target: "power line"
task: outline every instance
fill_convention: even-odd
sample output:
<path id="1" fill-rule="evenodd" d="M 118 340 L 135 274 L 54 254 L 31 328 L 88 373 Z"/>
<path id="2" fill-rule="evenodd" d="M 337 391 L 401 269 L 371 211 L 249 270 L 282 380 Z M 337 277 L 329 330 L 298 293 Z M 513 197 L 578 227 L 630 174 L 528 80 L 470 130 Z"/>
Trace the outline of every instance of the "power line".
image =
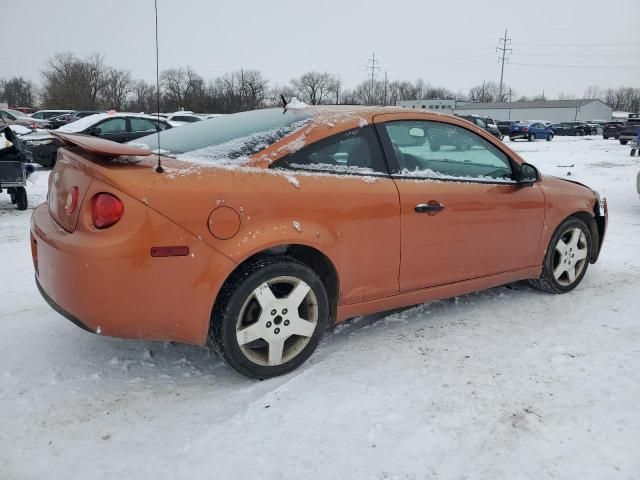
<path id="1" fill-rule="evenodd" d="M 532 56 L 555 57 L 602 57 L 603 53 L 591 54 L 577 54 L 573 53 L 569 54 L 558 54 L 536 53 L 514 53 L 511 55 L 522 56 Z M 606 56 L 609 57 L 637 57 L 638 55 L 637 53 L 623 54 L 611 54 L 607 53 Z"/>
<path id="2" fill-rule="evenodd" d="M 501 65 L 501 71 L 499 89 L 499 93 L 498 97 L 501 101 L 502 97 L 503 80 L 504 72 L 504 66 L 507 55 L 512 53 L 512 48 L 507 48 L 507 44 L 512 42 L 507 36 L 507 29 L 505 29 L 504 37 L 501 37 L 500 40 L 502 42 L 502 46 L 496 47 L 496 52 L 501 52 L 501 58 L 499 58 Z"/>
<path id="3" fill-rule="evenodd" d="M 640 46 L 640 42 L 628 42 L 626 43 L 517 43 L 516 46 L 537 46 L 574 47 L 603 47 L 626 46 Z"/>
<path id="4" fill-rule="evenodd" d="M 598 69 L 640 69 L 640 66 L 621 66 L 599 65 L 571 65 L 549 64 L 534 64 L 524 63 L 510 62 L 511 65 L 526 66 L 544 67 L 567 68 L 583 69 L 584 68 L 591 69 L 589 68 Z"/>

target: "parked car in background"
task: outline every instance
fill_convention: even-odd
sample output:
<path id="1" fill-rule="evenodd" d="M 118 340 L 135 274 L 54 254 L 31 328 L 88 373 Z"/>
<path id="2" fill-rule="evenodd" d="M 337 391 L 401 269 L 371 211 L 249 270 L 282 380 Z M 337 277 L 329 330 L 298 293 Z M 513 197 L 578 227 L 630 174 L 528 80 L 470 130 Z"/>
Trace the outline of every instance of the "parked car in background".
<path id="1" fill-rule="evenodd" d="M 0 125 L 18 125 L 35 128 L 51 128 L 50 122 L 40 119 L 36 119 L 19 111 L 10 109 L 0 109 Z"/>
<path id="2" fill-rule="evenodd" d="M 174 126 L 181 126 L 190 123 L 198 122 L 203 120 L 203 118 L 193 113 L 193 112 L 182 111 L 169 114 L 166 116 L 166 120 L 170 122 Z"/>
<path id="3" fill-rule="evenodd" d="M 143 114 L 123 113 L 114 113 L 110 112 L 91 115 L 60 127 L 54 132 L 67 133 L 76 133 L 98 137 L 119 143 L 123 143 L 156 132 L 172 128 L 171 124 L 165 120 Z M 32 152 L 34 161 L 45 167 L 50 167 L 55 164 L 57 151 L 62 142 L 48 132 L 42 133 L 36 133 L 21 137 L 28 149 Z"/>
<path id="4" fill-rule="evenodd" d="M 292 109 L 273 108 L 239 113 L 139 139 L 145 150 L 81 135 L 57 133 L 70 147 L 61 149 L 60 160 L 52 173 L 47 202 L 34 210 L 31 222 L 31 242 L 35 279 L 42 295 L 54 309 L 91 333 L 126 338 L 183 342 L 214 347 L 231 366 L 249 377 L 267 378 L 291 372 L 310 357 L 330 325 L 357 316 L 462 294 L 524 279 L 546 292 L 566 293 L 578 286 L 601 250 L 607 222 L 607 202 L 585 185 L 538 173 L 537 169 L 487 132 L 470 128 L 462 119 L 413 109 L 358 107 L 299 107 Z M 154 151 L 160 146 L 169 156 L 163 157 L 164 173 L 157 173 Z"/>
<path id="5" fill-rule="evenodd" d="M 37 111 L 37 109 L 30 107 L 18 106 L 16 107 L 10 107 L 11 109 L 19 111 L 25 114 L 30 115 Z"/>
<path id="6" fill-rule="evenodd" d="M 535 120 L 526 120 L 523 122 L 532 124 L 533 123 L 540 123 L 547 127 L 549 127 L 555 122 L 553 122 L 546 120 L 537 120 L 533 119 Z"/>
<path id="7" fill-rule="evenodd" d="M 484 117 L 485 123 L 486 121 L 486 126 L 487 131 L 493 135 L 495 137 L 501 140 L 502 140 L 504 136 L 499 129 L 495 121 L 490 117 Z"/>
<path id="8" fill-rule="evenodd" d="M 51 129 L 56 129 L 70 122 L 71 113 L 66 113 L 68 114 L 64 114 L 57 116 L 51 117 L 47 120 L 51 123 Z"/>
<path id="9" fill-rule="evenodd" d="M 606 122 L 602 127 L 603 129 L 603 139 L 607 139 L 611 138 L 618 139 L 620 135 L 620 132 L 624 123 L 624 122 L 619 121 Z"/>
<path id="10" fill-rule="evenodd" d="M 592 128 L 586 124 L 582 122 L 564 122 L 551 125 L 550 127 L 553 131 L 555 135 L 562 136 L 583 136 L 591 134 Z"/>
<path id="11" fill-rule="evenodd" d="M 525 139 L 529 141 L 533 141 L 537 139 L 544 139 L 548 141 L 552 140 L 554 136 L 554 131 L 541 123 L 536 123 L 520 122 L 511 126 L 509 130 L 509 137 L 511 141 L 515 141 L 517 139 Z"/>
<path id="12" fill-rule="evenodd" d="M 455 115 L 469 121 L 473 123 L 477 126 L 487 131 L 497 138 L 502 139 L 502 135 L 492 119 L 475 115 Z"/>
<path id="13" fill-rule="evenodd" d="M 71 123 L 85 117 L 92 115 L 103 113 L 107 113 L 106 111 L 102 110 L 92 110 L 88 111 L 75 111 L 70 114 L 69 118 L 68 123 Z"/>
<path id="14" fill-rule="evenodd" d="M 630 113 L 627 120 L 621 128 L 620 133 L 618 139 L 622 145 L 626 145 L 629 141 L 636 142 L 638 137 L 638 129 L 640 129 L 640 113 Z"/>
<path id="15" fill-rule="evenodd" d="M 46 120 L 50 118 L 59 116 L 65 114 L 69 114 L 73 112 L 73 110 L 40 110 L 30 115 L 33 118 L 42 120 Z"/>
<path id="16" fill-rule="evenodd" d="M 505 136 L 509 135 L 509 130 L 511 126 L 516 124 L 519 122 L 510 120 L 508 121 L 500 121 L 496 124 L 501 133 Z"/>

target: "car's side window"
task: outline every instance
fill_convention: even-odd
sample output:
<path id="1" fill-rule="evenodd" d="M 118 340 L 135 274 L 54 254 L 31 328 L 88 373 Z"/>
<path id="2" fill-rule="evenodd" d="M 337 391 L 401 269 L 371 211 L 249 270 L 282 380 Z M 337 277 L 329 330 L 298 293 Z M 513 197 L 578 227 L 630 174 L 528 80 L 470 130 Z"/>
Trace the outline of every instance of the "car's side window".
<path id="1" fill-rule="evenodd" d="M 126 122 L 124 118 L 113 118 L 104 121 L 96 126 L 101 129 L 101 133 L 106 134 L 122 133 L 126 132 Z"/>
<path id="2" fill-rule="evenodd" d="M 396 176 L 441 179 L 458 179 L 496 182 L 511 182 L 513 177 L 510 160 L 505 153 L 477 134 L 459 126 L 445 123 L 429 121 L 398 121 L 386 123 L 384 126 L 393 147 L 398 164 L 398 171 L 394 172 Z"/>
<path id="3" fill-rule="evenodd" d="M 155 124 L 151 121 L 147 119 L 142 118 L 130 117 L 131 132 L 153 132 L 157 131 Z"/>
<path id="4" fill-rule="evenodd" d="M 387 173 L 386 165 L 382 156 L 376 135 L 372 127 L 369 126 L 348 131 L 310 145 L 280 160 L 275 166 L 304 170 L 324 171 L 340 173 L 367 174 L 376 173 Z"/>

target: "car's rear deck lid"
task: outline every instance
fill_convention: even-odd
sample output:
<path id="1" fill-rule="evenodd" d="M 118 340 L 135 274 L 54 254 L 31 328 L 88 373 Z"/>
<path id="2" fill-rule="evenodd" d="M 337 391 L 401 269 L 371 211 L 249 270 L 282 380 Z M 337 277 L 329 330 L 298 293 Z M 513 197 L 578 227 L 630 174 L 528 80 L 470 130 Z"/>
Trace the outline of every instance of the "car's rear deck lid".
<path id="1" fill-rule="evenodd" d="M 52 131 L 51 134 L 65 143 L 74 145 L 94 155 L 104 157 L 131 156 L 148 156 L 153 154 L 150 150 L 129 145 L 121 144 L 108 140 L 88 135 L 68 133 L 63 133 Z"/>

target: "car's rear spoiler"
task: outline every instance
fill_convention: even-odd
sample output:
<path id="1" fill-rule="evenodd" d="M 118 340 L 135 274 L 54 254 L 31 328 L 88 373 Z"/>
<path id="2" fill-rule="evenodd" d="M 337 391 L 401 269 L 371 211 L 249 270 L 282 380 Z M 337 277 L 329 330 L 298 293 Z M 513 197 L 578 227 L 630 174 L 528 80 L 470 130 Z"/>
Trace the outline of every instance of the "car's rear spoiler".
<path id="1" fill-rule="evenodd" d="M 51 131 L 50 134 L 67 144 L 76 146 L 94 155 L 105 157 L 130 156 L 148 156 L 154 154 L 150 150 L 119 143 L 89 135 L 80 134 L 66 133 Z"/>

